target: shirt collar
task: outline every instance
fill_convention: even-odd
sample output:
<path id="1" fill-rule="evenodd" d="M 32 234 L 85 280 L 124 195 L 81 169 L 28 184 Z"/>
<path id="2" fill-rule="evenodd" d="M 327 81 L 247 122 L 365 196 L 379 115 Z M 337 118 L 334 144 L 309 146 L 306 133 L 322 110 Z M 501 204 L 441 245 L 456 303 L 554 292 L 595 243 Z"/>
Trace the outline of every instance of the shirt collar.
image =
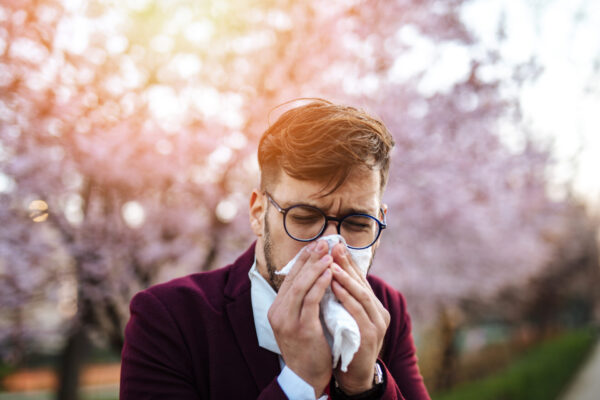
<path id="1" fill-rule="evenodd" d="M 275 339 L 273 331 L 267 316 L 268 311 L 275 299 L 277 294 L 270 285 L 259 272 L 257 268 L 256 258 L 248 274 L 251 285 L 251 300 L 255 326 L 259 346 L 275 353 L 281 354 L 279 348 Z"/>

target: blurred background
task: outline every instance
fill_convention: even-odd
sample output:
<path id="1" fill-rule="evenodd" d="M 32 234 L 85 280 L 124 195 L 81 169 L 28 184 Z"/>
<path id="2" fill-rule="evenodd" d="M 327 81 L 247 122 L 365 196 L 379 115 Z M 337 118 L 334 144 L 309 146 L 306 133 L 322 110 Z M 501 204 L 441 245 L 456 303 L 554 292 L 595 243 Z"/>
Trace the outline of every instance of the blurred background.
<path id="1" fill-rule="evenodd" d="M 326 0 L 202 0 L 0 0 L 0 399 L 117 399 L 119 360 L 130 297 L 147 286 L 190 273 L 218 268 L 234 260 L 253 241 L 247 218 L 249 193 L 258 181 L 257 142 L 264 129 L 286 109 L 277 105 L 298 97 L 320 97 L 360 107 L 384 120 L 397 141 L 385 202 L 389 205 L 388 224 L 372 270 L 407 296 L 423 375 L 434 399 L 563 399 L 595 348 L 600 317 L 598 223 L 600 195 L 600 3 L 594 1 L 540 0 Z"/>

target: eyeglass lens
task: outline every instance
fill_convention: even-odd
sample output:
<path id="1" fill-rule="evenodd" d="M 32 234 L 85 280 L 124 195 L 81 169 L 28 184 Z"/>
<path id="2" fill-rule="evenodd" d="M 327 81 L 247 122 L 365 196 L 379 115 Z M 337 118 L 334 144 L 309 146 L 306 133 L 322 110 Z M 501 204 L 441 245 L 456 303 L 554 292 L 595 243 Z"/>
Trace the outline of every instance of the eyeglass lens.
<path id="1" fill-rule="evenodd" d="M 326 217 L 319 209 L 311 207 L 299 205 L 291 208 L 286 212 L 284 223 L 288 234 L 294 238 L 300 240 L 311 240 L 318 236 L 325 227 L 327 221 Z M 359 215 L 351 215 L 344 218 L 340 226 L 340 233 L 344 238 L 349 246 L 358 248 L 370 246 L 376 239 L 379 232 L 379 225 L 375 219 L 367 216 Z"/>

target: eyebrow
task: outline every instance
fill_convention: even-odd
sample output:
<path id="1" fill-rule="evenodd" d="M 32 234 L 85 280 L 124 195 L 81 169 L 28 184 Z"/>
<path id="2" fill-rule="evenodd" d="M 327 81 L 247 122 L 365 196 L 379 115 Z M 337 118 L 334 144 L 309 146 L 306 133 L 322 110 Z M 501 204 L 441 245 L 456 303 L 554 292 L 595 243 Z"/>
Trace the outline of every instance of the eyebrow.
<path id="1" fill-rule="evenodd" d="M 344 215 L 355 214 L 362 214 L 373 215 L 367 210 L 363 210 L 352 208 L 348 208 L 350 209 L 346 209 Z"/>
<path id="2" fill-rule="evenodd" d="M 354 208 L 355 207 L 351 207 L 349 208 L 343 208 L 342 210 L 343 212 L 339 214 L 342 216 L 354 214 L 360 214 L 375 215 L 371 214 L 369 210 Z M 325 214 L 329 215 L 329 213 L 324 211 L 326 210 L 325 209 L 316 204 L 307 201 L 305 202 L 296 203 L 288 205 L 284 208 L 293 206 L 294 205 L 308 205 L 319 209 L 325 213 Z M 375 214 L 377 214 L 378 210 L 377 212 Z"/>

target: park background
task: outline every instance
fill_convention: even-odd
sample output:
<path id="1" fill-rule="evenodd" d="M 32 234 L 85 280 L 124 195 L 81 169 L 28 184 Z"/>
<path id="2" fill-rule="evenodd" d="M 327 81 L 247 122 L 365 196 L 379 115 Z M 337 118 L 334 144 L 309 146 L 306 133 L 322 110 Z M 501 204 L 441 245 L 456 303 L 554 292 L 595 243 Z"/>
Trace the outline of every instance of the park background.
<path id="1" fill-rule="evenodd" d="M 181 275 L 216 268 L 234 260 L 252 241 L 247 214 L 248 194 L 258 181 L 257 142 L 264 129 L 288 108 L 302 103 L 281 104 L 298 97 L 320 97 L 357 106 L 384 119 L 397 144 L 384 201 L 389 205 L 388 224 L 372 270 L 407 296 L 423 374 L 430 391 L 437 399 L 548 399 L 560 397 L 592 350 L 600 320 L 598 248 L 598 207 L 600 203 L 600 4 L 594 1 L 536 0 L 254 1 L 110 0 L 0 0 L 0 391 L 1 399 L 117 399 L 119 353 L 132 295 L 143 288 Z"/>

